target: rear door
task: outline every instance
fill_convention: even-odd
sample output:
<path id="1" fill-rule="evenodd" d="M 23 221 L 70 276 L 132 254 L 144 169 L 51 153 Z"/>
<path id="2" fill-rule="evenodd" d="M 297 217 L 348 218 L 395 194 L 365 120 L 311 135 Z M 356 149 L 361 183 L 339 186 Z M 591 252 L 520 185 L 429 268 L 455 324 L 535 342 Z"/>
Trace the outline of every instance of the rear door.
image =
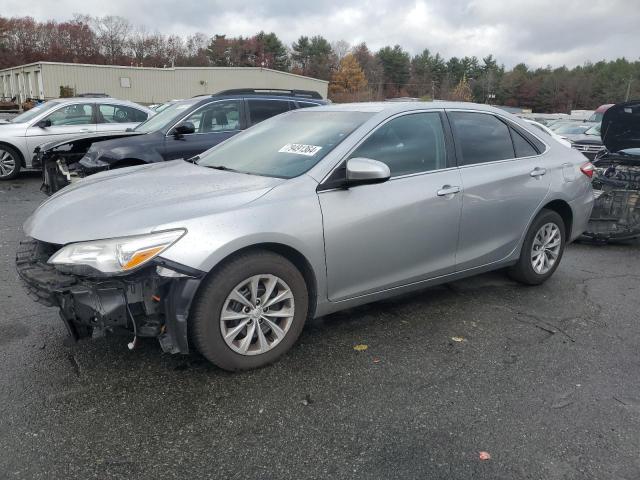
<path id="1" fill-rule="evenodd" d="M 346 189 L 320 189 L 319 196 L 323 217 L 329 298 L 336 301 L 400 286 L 453 272 L 455 268 L 455 258 L 461 209 L 460 180 L 459 171 L 452 164 L 446 127 L 439 112 L 430 111 L 406 114 L 395 117 L 382 124 L 350 154 L 348 158 L 365 157 L 381 161 L 389 166 L 392 178 L 384 183 L 356 186 Z M 329 186 L 334 175 L 345 175 L 342 163 L 327 181 Z"/>
<path id="2" fill-rule="evenodd" d="M 457 256 L 457 270 L 464 270 L 500 261 L 509 255 L 517 246 L 529 222 L 550 189 L 550 175 L 546 174 L 546 155 L 539 155 L 539 149 L 516 130 L 508 121 L 490 113 L 474 111 L 447 111 L 448 116 L 452 127 L 463 189 L 460 234 Z"/>
<path id="3" fill-rule="evenodd" d="M 95 112 L 95 105 L 92 103 L 74 103 L 72 104 L 67 104 L 53 111 L 41 120 L 47 120 L 51 121 L 51 126 L 42 128 L 35 125 L 36 122 L 28 127 L 26 131 L 26 138 L 27 146 L 31 155 L 36 146 L 51 141 L 63 141 L 80 135 L 96 133 Z"/>
<path id="4" fill-rule="evenodd" d="M 177 135 L 172 127 L 165 137 L 165 145 L 162 156 L 167 160 L 193 157 L 231 137 L 241 131 L 244 127 L 242 106 L 242 101 L 237 99 L 214 101 L 203 105 L 187 115 L 176 124 L 190 123 L 194 125 L 195 133 Z"/>
<path id="5" fill-rule="evenodd" d="M 117 132 L 135 128 L 140 123 L 144 121 L 148 118 L 147 112 L 128 105 L 124 105 L 112 103 L 98 103 L 96 107 L 97 119 L 97 132 L 102 133 Z"/>

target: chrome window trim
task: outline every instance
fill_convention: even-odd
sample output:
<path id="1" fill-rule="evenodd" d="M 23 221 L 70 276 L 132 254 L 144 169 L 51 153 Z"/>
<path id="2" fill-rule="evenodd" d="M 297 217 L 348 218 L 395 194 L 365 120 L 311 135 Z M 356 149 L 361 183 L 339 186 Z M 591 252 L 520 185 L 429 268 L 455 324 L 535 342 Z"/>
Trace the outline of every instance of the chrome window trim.
<path id="1" fill-rule="evenodd" d="M 213 104 L 222 102 L 226 101 L 229 102 L 233 101 L 241 104 L 243 99 L 219 99 L 204 104 L 182 117 L 170 127 L 164 137 L 174 136 L 170 132 L 179 124 L 187 118 L 200 110 Z M 196 133 L 190 134 L 184 134 L 181 136 L 202 135 L 213 133 L 224 133 L 242 131 L 241 129 L 230 129 L 217 132 Z M 242 113 L 240 107 L 239 111 L 240 115 Z"/>
<path id="2" fill-rule="evenodd" d="M 399 117 L 419 113 L 440 113 L 445 111 L 445 109 L 436 107 L 429 109 L 419 109 L 400 112 L 384 119 L 376 125 L 364 136 L 345 154 L 339 160 L 322 179 L 319 183 L 321 186 L 347 158 L 365 141 L 376 131 L 385 124 Z M 437 169 L 390 177 L 388 181 L 396 179 L 411 177 L 458 168 L 454 166 L 441 169 Z M 325 191 L 332 191 L 337 189 L 320 190 L 319 194 Z M 445 129 L 444 124 L 443 126 L 443 132 Z"/>
<path id="3" fill-rule="evenodd" d="M 551 150 L 548 144 L 536 134 L 527 129 L 525 130 L 542 143 L 545 147 L 544 151 L 536 155 L 523 157 L 517 157 L 486 162 L 482 162 L 465 165 L 458 165 L 458 168 L 463 168 L 474 167 L 480 165 L 491 165 L 509 162 L 536 158 L 545 156 Z M 514 125 L 523 128 L 522 126 L 514 122 L 509 118 L 499 113 L 481 110 L 466 109 L 460 108 L 453 108 L 451 109 L 444 109 L 446 113 L 452 112 L 481 113 L 498 117 L 502 120 L 509 126 Z M 453 132 L 454 142 L 455 144 L 456 138 L 455 131 Z M 515 145 L 514 147 L 514 156 L 515 154 Z"/>

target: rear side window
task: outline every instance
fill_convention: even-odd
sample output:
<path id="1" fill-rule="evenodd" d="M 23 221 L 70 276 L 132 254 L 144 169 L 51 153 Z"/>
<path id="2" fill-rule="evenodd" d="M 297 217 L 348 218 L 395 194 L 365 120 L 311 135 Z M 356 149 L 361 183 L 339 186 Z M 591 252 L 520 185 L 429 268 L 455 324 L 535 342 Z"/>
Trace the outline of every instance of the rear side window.
<path id="1" fill-rule="evenodd" d="M 289 111 L 289 102 L 280 100 L 269 100 L 249 99 L 248 102 L 249 115 L 250 119 L 250 124 L 254 125 L 274 116 L 285 112 Z"/>
<path id="2" fill-rule="evenodd" d="M 538 155 L 538 151 L 521 135 L 515 129 L 511 128 L 511 132 L 516 154 L 518 158 Z"/>
<path id="3" fill-rule="evenodd" d="M 350 158 L 362 157 L 378 160 L 388 165 L 392 176 L 398 176 L 429 171 L 446 168 L 446 152 L 444 131 L 439 113 L 416 113 L 404 115 L 393 119 L 378 128 L 351 154 Z"/>
<path id="4" fill-rule="evenodd" d="M 484 113 L 466 112 L 448 112 L 453 129 L 456 143 L 460 152 L 459 165 L 469 165 L 515 158 L 515 153 L 509 130 L 506 124 L 493 115 Z"/>
<path id="5" fill-rule="evenodd" d="M 98 123 L 139 123 L 145 121 L 148 115 L 144 112 L 133 107 L 113 104 L 98 104 Z"/>

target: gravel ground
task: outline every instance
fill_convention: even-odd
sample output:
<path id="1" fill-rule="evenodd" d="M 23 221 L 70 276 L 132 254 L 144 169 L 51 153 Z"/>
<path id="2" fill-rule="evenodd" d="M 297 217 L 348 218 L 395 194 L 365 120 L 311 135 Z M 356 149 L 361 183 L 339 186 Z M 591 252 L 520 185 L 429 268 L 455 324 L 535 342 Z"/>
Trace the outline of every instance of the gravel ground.
<path id="1" fill-rule="evenodd" d="M 426 290 L 420 293 L 343 312 L 310 322 L 293 350 L 274 366 L 242 374 L 227 374 L 194 357 L 164 355 L 154 340 L 129 353 L 126 338 L 114 337 L 68 345 L 65 330 L 55 311 L 34 304 L 22 291 L 12 264 L 22 222 L 44 198 L 40 193 L 37 174 L 0 184 L 0 329 L 0 479 L 176 478 L 249 479 L 363 478 L 370 479 L 640 479 L 640 334 L 639 315 L 640 245 L 599 246 L 570 245 L 556 275 L 542 287 L 526 288 L 494 273 Z M 489 452 L 490 460 L 480 460 L 480 452 Z M 353 350 L 359 344 L 369 346 L 365 351 Z"/>

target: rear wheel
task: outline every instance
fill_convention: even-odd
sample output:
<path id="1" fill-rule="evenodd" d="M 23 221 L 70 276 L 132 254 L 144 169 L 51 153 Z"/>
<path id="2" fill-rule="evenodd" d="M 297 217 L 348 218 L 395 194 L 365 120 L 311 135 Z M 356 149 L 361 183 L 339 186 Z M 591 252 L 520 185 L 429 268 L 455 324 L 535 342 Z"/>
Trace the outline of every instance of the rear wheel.
<path id="1" fill-rule="evenodd" d="M 547 280 L 556 270 L 561 260 L 565 246 L 565 226 L 561 216 L 553 210 L 543 209 L 534 220 L 526 235 L 518 263 L 509 269 L 509 274 L 513 279 L 528 285 L 538 285 Z"/>
<path id="2" fill-rule="evenodd" d="M 19 153 L 13 148 L 7 145 L 0 145 L 0 180 L 10 180 L 15 178 L 19 175 L 21 168 L 21 159 Z"/>
<path id="3" fill-rule="evenodd" d="M 284 257 L 268 251 L 260 251 L 241 255 L 227 263 L 206 280 L 194 303 L 190 318 L 191 338 L 202 355 L 220 368 L 231 371 L 244 370 L 261 367 L 275 361 L 295 343 L 301 332 L 308 313 L 308 291 L 304 278 L 297 268 Z"/>

